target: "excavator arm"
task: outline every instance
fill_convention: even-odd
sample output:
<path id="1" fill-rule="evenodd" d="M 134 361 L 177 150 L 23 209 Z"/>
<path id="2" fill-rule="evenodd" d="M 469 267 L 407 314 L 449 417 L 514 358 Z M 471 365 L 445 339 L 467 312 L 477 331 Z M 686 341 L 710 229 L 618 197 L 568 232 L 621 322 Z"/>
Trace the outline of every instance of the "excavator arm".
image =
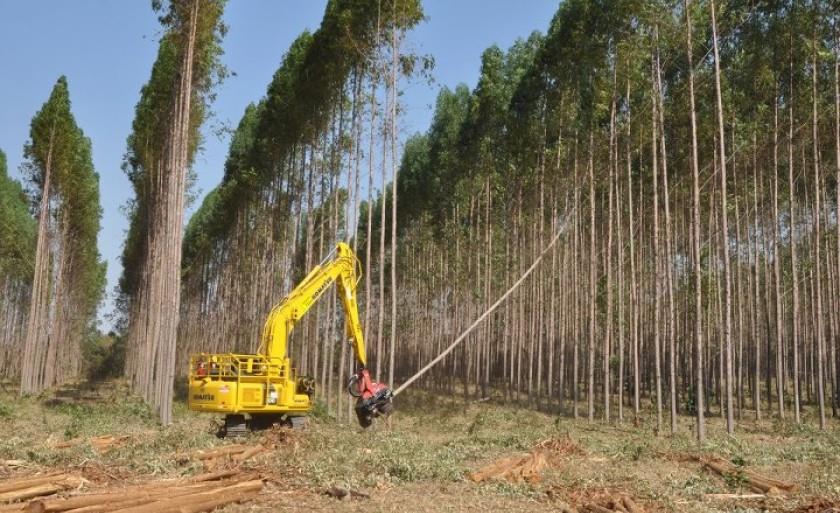
<path id="1" fill-rule="evenodd" d="M 323 262 L 315 267 L 294 290 L 272 309 L 266 321 L 258 352 L 269 357 L 283 358 L 287 356 L 287 341 L 296 323 L 301 319 L 329 288 L 335 282 L 345 311 L 345 324 L 347 335 L 351 342 L 356 359 L 363 368 L 366 364 L 366 351 L 355 293 L 360 274 L 356 272 L 358 261 L 349 246 L 342 242 L 336 248 Z"/>
<path id="2" fill-rule="evenodd" d="M 362 273 L 356 271 L 362 267 L 349 246 L 342 241 L 328 257 L 311 271 L 297 287 L 271 310 L 264 327 L 259 352 L 270 358 L 287 359 L 288 338 L 297 323 L 335 282 L 345 313 L 345 332 L 352 346 L 355 358 L 359 366 L 358 370 L 351 378 L 348 390 L 357 399 L 356 412 L 360 423 L 364 428 L 370 425 L 375 416 L 390 414 L 392 391 L 384 384 L 373 381 L 366 367 L 367 357 L 356 297 L 356 288 Z"/>

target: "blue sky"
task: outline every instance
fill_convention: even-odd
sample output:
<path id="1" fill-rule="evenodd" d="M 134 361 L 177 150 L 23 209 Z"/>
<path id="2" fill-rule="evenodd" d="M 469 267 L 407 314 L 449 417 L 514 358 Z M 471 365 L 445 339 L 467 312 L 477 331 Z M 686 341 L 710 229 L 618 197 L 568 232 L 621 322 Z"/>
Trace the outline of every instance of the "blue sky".
<path id="1" fill-rule="evenodd" d="M 148 0 L 89 0 L 73 2 L 54 0 L 0 1 L 0 147 L 7 155 L 11 174 L 17 177 L 31 118 L 46 99 L 58 76 L 67 75 L 75 119 L 92 141 L 95 168 L 99 174 L 104 215 L 99 240 L 100 250 L 108 264 L 108 298 L 101 313 L 110 312 L 112 291 L 121 271 L 119 259 L 127 223 L 121 209 L 131 194 L 130 186 L 120 167 L 140 88 L 147 81 L 157 48 L 159 25 Z M 420 82 L 407 85 L 402 100 L 405 111 L 400 130 L 403 135 L 426 130 L 431 119 L 433 102 L 441 86 L 453 87 L 462 82 L 473 88 L 477 79 L 482 51 L 493 43 L 507 49 L 518 37 L 526 37 L 534 30 L 545 31 L 560 2 L 556 0 L 424 0 L 424 6 L 428 19 L 409 34 L 407 43 L 414 51 L 435 57 L 434 84 Z M 230 29 L 223 43 L 225 65 L 236 73 L 218 88 L 213 117 L 205 126 L 206 143 L 194 166 L 202 196 L 220 181 L 229 140 L 212 135 L 213 126 L 236 125 L 247 103 L 260 99 L 290 42 L 304 29 L 317 30 L 327 0 L 229 0 L 224 19 Z"/>

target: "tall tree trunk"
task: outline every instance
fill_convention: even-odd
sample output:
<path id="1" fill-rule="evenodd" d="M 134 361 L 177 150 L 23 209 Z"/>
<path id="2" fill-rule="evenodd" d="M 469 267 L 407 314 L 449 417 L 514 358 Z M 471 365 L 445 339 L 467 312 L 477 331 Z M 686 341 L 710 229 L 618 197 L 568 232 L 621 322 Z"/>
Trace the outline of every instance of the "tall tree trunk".
<path id="1" fill-rule="evenodd" d="M 616 95 L 616 66 L 613 70 L 613 86 L 610 115 L 609 143 L 608 212 L 608 227 L 606 259 L 607 274 L 606 278 L 607 296 L 606 328 L 604 339 L 604 349 L 602 361 L 603 368 L 604 412 L 604 418 L 606 422 L 610 422 L 611 383 L 610 376 L 611 371 L 610 362 L 613 328 L 613 255 L 612 251 L 613 243 L 614 195 L 615 168 L 618 162 L 614 159 L 615 153 L 614 149 L 615 145 Z"/>
<path id="2" fill-rule="evenodd" d="M 834 74 L 835 126 L 835 231 L 836 256 L 835 261 L 835 300 L 833 308 L 836 318 L 840 305 L 840 23 L 835 15 L 835 51 Z M 840 378 L 837 374 L 838 361 L 835 355 L 837 346 L 840 341 L 840 335 L 837 331 L 840 326 L 836 326 L 832 348 L 832 364 L 835 368 L 833 388 L 834 404 L 840 405 L 840 389 L 839 385 Z"/>
<path id="3" fill-rule="evenodd" d="M 696 427 L 698 440 L 702 442 L 705 438 L 704 402 L 704 385 L 703 374 L 705 370 L 703 362 L 702 299 L 702 264 L 700 254 L 700 191 L 696 116 L 694 90 L 694 80 L 692 34 L 690 15 L 690 0 L 684 0 L 686 22 L 689 92 L 692 141 L 692 151 L 691 164 L 693 179 L 692 191 L 693 201 L 692 215 L 693 233 L 692 241 L 694 258 L 694 293 L 695 313 L 694 326 L 695 360 L 696 369 L 695 376 L 696 397 L 695 404 L 697 420 Z"/>
<path id="4" fill-rule="evenodd" d="M 778 403 L 779 418 L 784 418 L 783 354 L 784 349 L 782 311 L 781 268 L 779 242 L 779 207 L 778 152 L 778 98 L 774 95 L 773 160 L 773 180 L 774 184 L 773 197 L 773 258 L 775 307 L 776 339 L 776 372 Z"/>
<path id="5" fill-rule="evenodd" d="M 800 407 L 799 333 L 800 319 L 800 307 L 797 246 L 795 234 L 796 230 L 796 216 L 797 212 L 796 205 L 793 144 L 794 138 L 793 69 L 793 59 L 791 55 L 790 62 L 790 99 L 788 109 L 789 118 L 788 135 L 788 214 L 790 227 L 788 236 L 791 256 L 792 310 L 792 335 L 794 400 L 794 414 L 797 425 L 801 422 Z"/>
<path id="6" fill-rule="evenodd" d="M 37 364 L 39 360 L 38 356 L 48 342 L 48 323 L 47 310 L 49 306 L 49 281 L 50 247 L 49 235 L 52 167 L 52 160 L 55 132 L 55 124 L 51 128 L 49 144 L 43 172 L 44 176 L 39 207 L 34 273 L 27 326 L 24 342 L 24 350 L 22 363 L 20 393 L 22 395 L 36 393 L 41 391 L 39 380 L 41 370 Z"/>
<path id="7" fill-rule="evenodd" d="M 658 101 L 654 100 L 651 112 L 651 149 L 652 169 L 653 217 L 653 283 L 654 307 L 653 316 L 654 368 L 656 396 L 656 432 L 658 437 L 662 432 L 662 389 L 661 366 L 661 299 L 662 285 L 661 280 L 662 260 L 660 244 L 659 204 L 658 164 L 659 160 L 658 135 Z M 652 92 L 656 98 L 656 79 L 655 72 L 656 62 L 654 57 L 651 63 L 651 76 Z"/>
<path id="8" fill-rule="evenodd" d="M 724 340 L 726 347 L 726 408 L 727 430 L 730 434 L 734 432 L 733 398 L 733 389 L 732 382 L 733 374 L 731 322 L 732 299 L 731 284 L 731 268 L 729 250 L 728 208 L 727 201 L 727 160 L 725 142 L 724 118 L 720 78 L 720 59 L 719 55 L 715 5 L 715 1 L 711 0 L 710 4 L 715 68 L 715 86 L 719 137 L 721 198 L 724 261 L 725 299 L 724 326 Z"/>
<path id="9" fill-rule="evenodd" d="M 821 188 L 819 143 L 818 132 L 817 82 L 818 66 L 815 34 L 814 39 L 814 48 L 812 56 L 812 138 L 815 198 L 814 203 L 814 243 L 815 265 L 814 274 L 816 327 L 815 325 L 816 345 L 817 391 L 820 429 L 826 429 L 825 406 L 824 366 L 825 356 L 824 323 L 822 305 L 821 254 Z"/>
<path id="10" fill-rule="evenodd" d="M 659 126 L 664 198 L 665 228 L 665 268 L 666 272 L 668 304 L 668 330 L 669 364 L 670 401 L 671 419 L 671 432 L 675 433 L 677 429 L 677 393 L 675 323 L 676 324 L 674 291 L 672 241 L 672 225 L 670 207 L 670 197 L 664 117 L 664 95 L 662 87 L 661 70 L 659 46 L 659 33 L 657 26 L 656 35 L 656 69 L 657 93 L 656 98 L 658 102 Z"/>
<path id="11" fill-rule="evenodd" d="M 631 144 L 630 99 L 630 81 L 628 80 L 626 86 L 626 94 L 628 105 L 628 110 L 626 158 L 628 208 L 629 225 L 628 233 L 630 260 L 630 298 L 632 321 L 632 331 L 631 335 L 633 368 L 633 394 L 634 422 L 638 424 L 640 413 L 640 376 L 639 353 L 639 294 L 637 280 L 636 257 L 635 241 L 636 239 L 634 217 L 632 166 L 631 153 L 632 149 Z"/>
<path id="12" fill-rule="evenodd" d="M 399 54 L 399 45 L 397 33 L 397 2 L 393 1 L 393 10 L 392 45 L 391 89 L 392 99 L 390 118 L 391 116 L 390 138 L 392 173 L 392 204 L 391 227 L 391 325 L 389 352 L 388 382 L 393 384 L 394 380 L 397 321 L 397 277 L 396 273 L 397 259 L 397 163 L 396 141 L 397 105 L 398 100 L 397 81 Z"/>
<path id="13" fill-rule="evenodd" d="M 588 327 L 588 355 L 588 419 L 591 424 L 594 420 L 595 368 L 596 311 L 597 291 L 596 258 L 595 193 L 594 164 L 593 156 L 594 150 L 594 132 L 590 127 L 589 134 L 588 161 L 589 189 L 589 211 L 590 216 L 589 231 L 589 304 Z"/>

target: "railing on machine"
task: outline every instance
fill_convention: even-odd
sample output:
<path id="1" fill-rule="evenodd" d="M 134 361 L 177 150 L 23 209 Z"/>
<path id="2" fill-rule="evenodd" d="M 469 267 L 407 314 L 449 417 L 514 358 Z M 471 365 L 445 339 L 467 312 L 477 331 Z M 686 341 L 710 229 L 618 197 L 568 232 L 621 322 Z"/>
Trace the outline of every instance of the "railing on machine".
<path id="1" fill-rule="evenodd" d="M 190 360 L 189 374 L 190 380 L 197 379 L 251 381 L 269 380 L 271 378 L 287 379 L 286 378 L 294 379 L 293 370 L 289 369 L 282 358 L 257 355 L 248 355 L 228 353 L 200 353 L 192 356 Z"/>

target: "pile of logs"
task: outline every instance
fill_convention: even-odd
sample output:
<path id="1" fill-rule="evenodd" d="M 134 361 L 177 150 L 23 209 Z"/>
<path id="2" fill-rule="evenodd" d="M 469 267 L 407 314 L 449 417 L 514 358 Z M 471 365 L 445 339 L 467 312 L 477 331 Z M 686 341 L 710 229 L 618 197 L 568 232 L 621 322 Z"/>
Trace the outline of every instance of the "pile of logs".
<path id="1" fill-rule="evenodd" d="M 785 482 L 768 477 L 748 469 L 741 467 L 735 465 L 725 459 L 713 456 L 706 458 L 697 458 L 706 467 L 712 470 L 725 478 L 729 479 L 742 481 L 749 486 L 750 490 L 770 496 L 776 496 L 796 492 L 798 488 L 795 484 Z"/>
<path id="2" fill-rule="evenodd" d="M 60 497 L 41 497 L 33 500 L 0 506 L 2 512 L 12 511 L 24 513 L 108 513 L 199 513 L 208 512 L 225 505 L 254 499 L 263 487 L 263 481 L 259 476 L 251 474 L 243 474 L 237 471 L 225 471 L 201 475 L 185 480 L 163 480 L 123 487 L 113 487 L 91 493 L 77 494 Z M 12 500 L 32 498 L 21 495 Z M 51 493 L 62 491 L 54 489 Z"/>
<path id="3" fill-rule="evenodd" d="M 61 472 L 53 472 L 45 474 L 7 480 L 0 483 L 0 504 L 10 503 L 53 494 L 63 491 L 80 487 L 84 484 L 85 480 L 77 476 Z M 0 511 L 5 511 L 1 505 Z"/>

